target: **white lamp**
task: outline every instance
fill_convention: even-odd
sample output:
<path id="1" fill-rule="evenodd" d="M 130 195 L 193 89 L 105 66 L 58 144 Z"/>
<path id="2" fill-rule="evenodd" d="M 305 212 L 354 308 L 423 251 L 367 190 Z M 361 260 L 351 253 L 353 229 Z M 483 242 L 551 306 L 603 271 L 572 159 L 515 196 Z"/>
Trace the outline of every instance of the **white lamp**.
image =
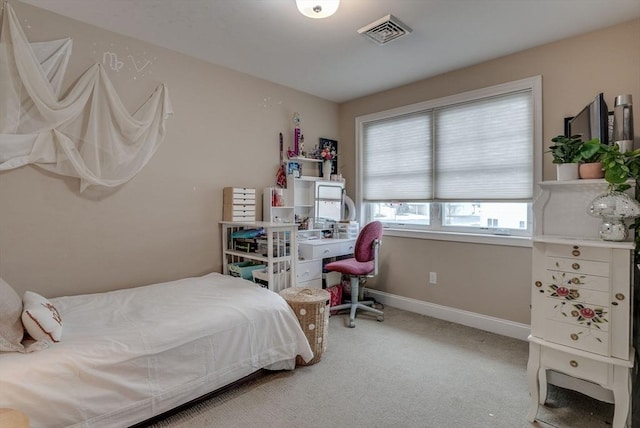
<path id="1" fill-rule="evenodd" d="M 315 19 L 328 17 L 334 14 L 337 10 L 339 6 L 340 0 L 296 0 L 296 4 L 299 11 L 304 15 L 311 18 L 315 18 Z"/>

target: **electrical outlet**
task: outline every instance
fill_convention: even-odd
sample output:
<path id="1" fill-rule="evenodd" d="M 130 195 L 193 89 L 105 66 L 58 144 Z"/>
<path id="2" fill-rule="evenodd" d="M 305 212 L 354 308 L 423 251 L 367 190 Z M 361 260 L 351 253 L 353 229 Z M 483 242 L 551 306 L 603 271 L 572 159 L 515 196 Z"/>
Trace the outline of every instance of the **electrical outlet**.
<path id="1" fill-rule="evenodd" d="M 429 283 L 432 284 L 437 284 L 437 273 L 435 272 L 430 272 L 429 275 Z"/>

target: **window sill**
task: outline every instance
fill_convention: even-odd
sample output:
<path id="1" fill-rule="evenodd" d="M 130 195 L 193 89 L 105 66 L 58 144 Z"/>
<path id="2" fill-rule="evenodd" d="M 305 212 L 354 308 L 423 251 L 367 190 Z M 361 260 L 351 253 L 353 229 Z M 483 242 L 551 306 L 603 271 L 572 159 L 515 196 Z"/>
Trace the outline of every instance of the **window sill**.
<path id="1" fill-rule="evenodd" d="M 524 247 L 532 247 L 532 237 L 496 235 L 477 234 L 435 231 L 430 231 L 410 229 L 399 229 L 385 228 L 384 231 L 385 236 L 401 237 L 406 238 L 447 241 L 493 245 Z"/>

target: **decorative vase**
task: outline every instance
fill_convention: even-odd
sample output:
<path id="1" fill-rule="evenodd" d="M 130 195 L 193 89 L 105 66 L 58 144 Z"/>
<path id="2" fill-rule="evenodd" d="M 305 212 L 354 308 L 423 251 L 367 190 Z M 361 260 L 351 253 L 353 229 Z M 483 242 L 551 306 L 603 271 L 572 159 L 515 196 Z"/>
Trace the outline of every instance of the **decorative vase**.
<path id="1" fill-rule="evenodd" d="M 324 179 L 329 180 L 330 178 L 331 173 L 332 169 L 332 161 L 330 160 L 324 160 L 323 163 L 323 167 L 322 171 Z"/>
<path id="2" fill-rule="evenodd" d="M 579 164 L 579 177 L 582 179 L 599 179 L 604 177 L 604 172 L 602 162 L 595 162 L 593 163 L 587 163 Z"/>
<path id="3" fill-rule="evenodd" d="M 565 163 L 561 164 L 556 164 L 557 174 L 557 181 L 564 181 L 575 180 L 579 179 L 579 169 L 577 163 Z"/>

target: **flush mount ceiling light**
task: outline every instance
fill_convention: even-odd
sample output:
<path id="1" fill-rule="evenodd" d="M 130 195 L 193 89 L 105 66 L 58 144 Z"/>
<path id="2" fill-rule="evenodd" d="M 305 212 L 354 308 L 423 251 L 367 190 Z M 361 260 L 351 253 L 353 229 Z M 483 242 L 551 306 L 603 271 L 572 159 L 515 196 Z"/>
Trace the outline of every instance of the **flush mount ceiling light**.
<path id="1" fill-rule="evenodd" d="M 339 6 L 340 0 L 296 0 L 296 4 L 299 11 L 304 15 L 311 18 L 315 18 L 315 19 L 328 17 L 334 14 L 337 10 Z"/>

